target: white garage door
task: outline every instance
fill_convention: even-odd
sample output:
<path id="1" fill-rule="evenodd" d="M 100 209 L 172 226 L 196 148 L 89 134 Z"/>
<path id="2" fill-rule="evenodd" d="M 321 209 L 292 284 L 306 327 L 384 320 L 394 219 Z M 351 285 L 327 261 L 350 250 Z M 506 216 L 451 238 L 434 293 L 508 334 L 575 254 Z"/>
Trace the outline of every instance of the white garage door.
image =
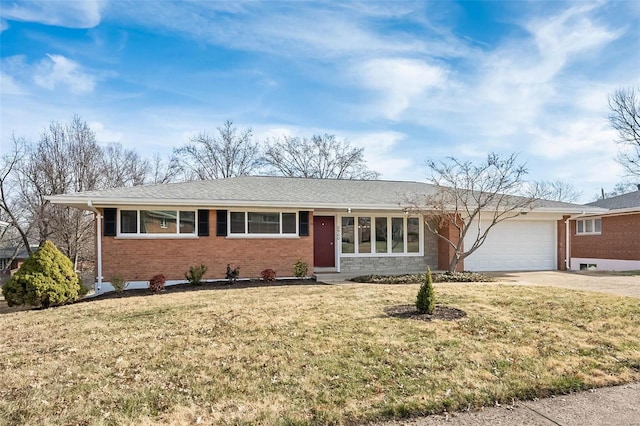
<path id="1" fill-rule="evenodd" d="M 489 232 L 488 236 L 483 245 L 470 256 L 464 260 L 464 269 L 472 271 L 507 271 L 530 270 L 557 270 L 556 257 L 556 221 L 548 221 L 506 220 L 493 227 Z M 477 236 L 472 228 L 465 238 L 465 248 L 470 247 Z"/>

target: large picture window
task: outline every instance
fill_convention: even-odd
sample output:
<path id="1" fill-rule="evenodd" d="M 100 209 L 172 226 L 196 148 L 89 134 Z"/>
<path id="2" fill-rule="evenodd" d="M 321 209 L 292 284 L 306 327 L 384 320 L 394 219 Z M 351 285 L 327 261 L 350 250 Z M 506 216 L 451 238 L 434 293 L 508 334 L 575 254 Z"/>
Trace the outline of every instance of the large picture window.
<path id="1" fill-rule="evenodd" d="M 421 253 L 422 229 L 420 218 L 401 216 L 394 217 L 380 216 L 342 216 L 341 221 L 341 254 L 356 255 L 389 254 L 396 255 Z"/>
<path id="2" fill-rule="evenodd" d="M 121 235 L 135 235 L 139 234 L 152 235 L 195 235 L 196 231 L 195 215 L 195 211 L 167 210 L 120 210 L 119 214 L 120 226 L 119 230 Z"/>
<path id="3" fill-rule="evenodd" d="M 297 235 L 298 224 L 297 223 L 297 213 L 281 212 L 229 212 L 229 235 Z"/>

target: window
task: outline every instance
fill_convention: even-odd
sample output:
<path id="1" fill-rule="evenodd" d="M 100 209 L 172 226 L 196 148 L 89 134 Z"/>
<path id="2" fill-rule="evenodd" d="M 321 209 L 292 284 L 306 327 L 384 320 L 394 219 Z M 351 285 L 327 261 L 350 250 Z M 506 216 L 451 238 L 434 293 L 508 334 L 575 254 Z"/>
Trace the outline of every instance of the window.
<path id="1" fill-rule="evenodd" d="M 596 219 L 584 219 L 576 221 L 576 235 L 595 234 L 601 234 L 601 218 Z"/>
<path id="2" fill-rule="evenodd" d="M 371 217 L 358 217 L 358 238 L 359 236 L 358 245 L 358 253 L 371 253 Z"/>
<path id="3" fill-rule="evenodd" d="M 392 223 L 392 253 L 404 253 L 404 219 L 401 217 L 395 217 L 391 219 Z"/>
<path id="4" fill-rule="evenodd" d="M 355 251 L 354 221 L 354 217 L 342 217 L 342 228 L 341 232 L 342 238 L 342 253 L 354 253 Z"/>
<path id="5" fill-rule="evenodd" d="M 388 220 L 384 217 L 376 217 L 375 220 L 376 227 L 375 234 L 376 241 L 375 250 L 376 253 L 387 253 L 387 224 Z"/>
<path id="6" fill-rule="evenodd" d="M 196 232 L 195 217 L 195 211 L 159 210 L 120 210 L 120 234 L 173 235 L 177 234 L 194 235 Z"/>
<path id="7" fill-rule="evenodd" d="M 229 231 L 231 235 L 248 235 L 252 234 L 259 235 L 280 235 L 284 234 L 293 235 L 297 235 L 297 213 L 273 212 L 229 212 Z"/>
<path id="8" fill-rule="evenodd" d="M 137 223 L 138 223 L 137 214 L 138 214 L 137 210 L 120 210 L 120 232 L 129 234 L 134 232 L 134 234 L 138 232 L 138 228 Z"/>
<path id="9" fill-rule="evenodd" d="M 389 255 L 419 254 L 423 251 L 421 245 L 422 237 L 422 227 L 420 218 L 401 216 L 395 217 L 377 216 L 342 216 L 341 221 L 341 254 L 358 255 L 384 254 Z"/>
<path id="10" fill-rule="evenodd" d="M 407 219 L 407 252 L 412 253 L 418 253 L 420 250 L 420 234 L 419 230 L 420 226 L 420 219 L 415 217 Z"/>

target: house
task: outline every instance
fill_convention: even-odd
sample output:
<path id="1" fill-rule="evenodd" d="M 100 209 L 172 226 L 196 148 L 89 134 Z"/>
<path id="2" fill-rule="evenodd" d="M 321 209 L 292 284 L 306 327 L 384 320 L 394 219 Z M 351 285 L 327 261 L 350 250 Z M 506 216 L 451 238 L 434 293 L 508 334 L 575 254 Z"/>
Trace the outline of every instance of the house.
<path id="1" fill-rule="evenodd" d="M 206 278 L 223 278 L 227 264 L 240 267 L 241 277 L 256 277 L 266 268 L 274 269 L 279 276 L 291 276 L 294 263 L 299 259 L 308 264 L 310 273 L 335 272 L 353 275 L 369 273 L 398 273 L 423 271 L 429 266 L 434 269 L 446 269 L 452 254 L 445 242 L 425 229 L 423 218 L 409 213 L 406 204 L 407 197 L 423 197 L 436 191 L 433 185 L 416 182 L 315 179 L 275 177 L 245 177 L 122 188 L 47 197 L 52 203 L 92 210 L 97 218 L 96 250 L 98 286 L 116 276 L 135 282 L 145 283 L 155 274 L 164 273 L 170 282 L 184 281 L 184 274 L 190 266 L 204 264 L 209 270 Z M 565 268 L 565 220 L 572 215 L 600 209 L 552 201 L 540 201 L 535 209 L 500 224 L 491 231 L 484 245 L 464 261 L 466 270 L 552 270 Z"/>
<path id="2" fill-rule="evenodd" d="M 588 204 L 588 206 L 609 209 L 605 212 L 599 213 L 584 214 L 574 218 L 570 222 L 570 270 L 640 270 L 640 184 L 638 190 L 633 192 L 601 200 Z"/>
<path id="3" fill-rule="evenodd" d="M 6 247 L 0 248 L 0 281 L 4 281 L 6 279 L 22 265 L 27 258 L 28 260 L 29 254 L 23 245 L 22 247 Z M 32 250 L 37 249 L 37 246 L 31 246 Z"/>

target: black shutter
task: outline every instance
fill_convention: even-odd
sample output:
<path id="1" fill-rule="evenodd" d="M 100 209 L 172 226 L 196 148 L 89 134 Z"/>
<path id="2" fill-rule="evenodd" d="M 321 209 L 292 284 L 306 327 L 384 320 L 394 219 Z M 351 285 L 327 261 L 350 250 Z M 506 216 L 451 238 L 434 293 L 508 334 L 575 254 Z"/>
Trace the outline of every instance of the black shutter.
<path id="1" fill-rule="evenodd" d="M 227 210 L 217 210 L 216 217 L 216 236 L 227 236 Z"/>
<path id="2" fill-rule="evenodd" d="M 299 211 L 299 236 L 309 236 L 309 211 Z"/>
<path id="3" fill-rule="evenodd" d="M 209 210 L 198 210 L 198 236 L 209 236 Z"/>
<path id="4" fill-rule="evenodd" d="M 116 236 L 117 232 L 117 208 L 105 208 L 103 212 L 104 224 L 103 236 Z"/>

